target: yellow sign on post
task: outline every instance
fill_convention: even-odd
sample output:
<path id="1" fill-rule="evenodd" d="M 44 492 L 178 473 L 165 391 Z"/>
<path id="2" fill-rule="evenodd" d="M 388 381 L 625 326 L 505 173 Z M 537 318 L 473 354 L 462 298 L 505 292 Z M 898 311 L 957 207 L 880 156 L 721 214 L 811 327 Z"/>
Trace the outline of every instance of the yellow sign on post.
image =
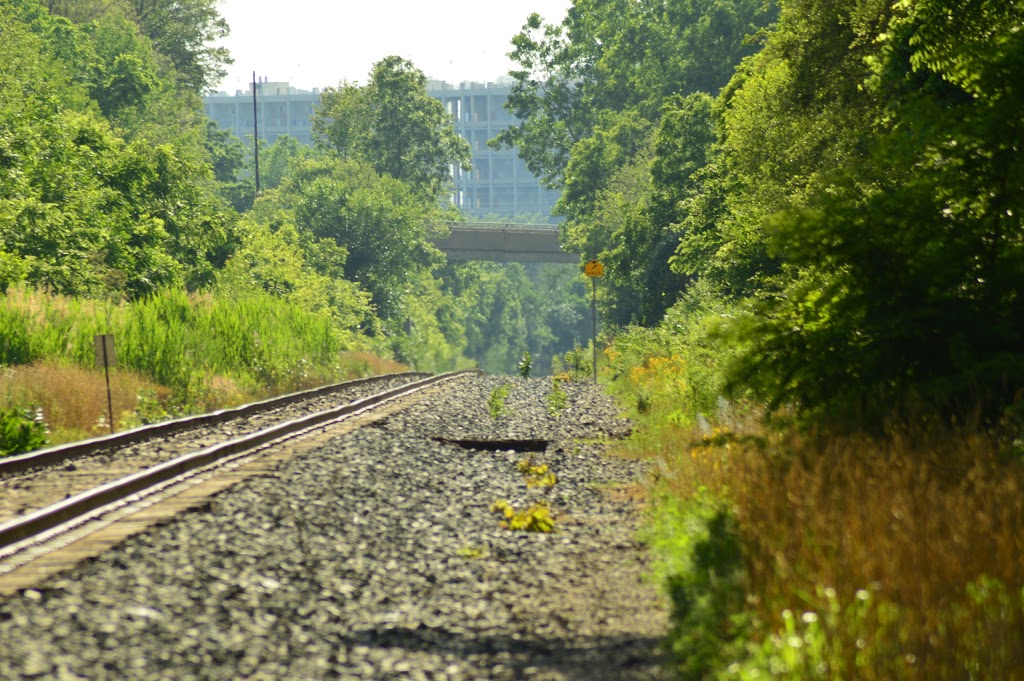
<path id="1" fill-rule="evenodd" d="M 593 333 L 592 337 L 594 382 L 597 383 L 597 322 L 596 299 L 596 279 L 604 275 L 604 269 L 602 264 L 596 259 L 591 259 L 584 265 L 584 274 L 592 279 L 592 315 Z"/>

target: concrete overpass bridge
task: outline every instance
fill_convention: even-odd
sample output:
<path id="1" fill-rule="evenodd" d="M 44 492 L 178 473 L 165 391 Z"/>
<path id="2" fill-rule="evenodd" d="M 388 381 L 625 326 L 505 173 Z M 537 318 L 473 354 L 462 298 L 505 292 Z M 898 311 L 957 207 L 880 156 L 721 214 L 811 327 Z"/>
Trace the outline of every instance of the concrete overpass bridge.
<path id="1" fill-rule="evenodd" d="M 557 225 L 534 224 L 471 223 L 448 223 L 452 233 L 446 238 L 437 241 L 436 246 L 447 254 L 448 259 L 454 261 L 482 260 L 500 262 L 522 262 L 579 263 L 579 255 L 562 250 L 558 241 L 558 229 Z"/>

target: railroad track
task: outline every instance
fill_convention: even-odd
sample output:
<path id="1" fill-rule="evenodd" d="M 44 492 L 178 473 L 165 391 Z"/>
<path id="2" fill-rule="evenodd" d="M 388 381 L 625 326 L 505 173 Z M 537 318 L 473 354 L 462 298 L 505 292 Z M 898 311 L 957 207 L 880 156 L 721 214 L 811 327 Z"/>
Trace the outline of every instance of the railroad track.
<path id="1" fill-rule="evenodd" d="M 434 375 L 412 373 L 373 377 L 279 397 L 233 409 L 146 426 L 122 433 L 0 460 L 0 594 L 8 594 L 61 570 L 146 526 L 158 522 L 236 482 L 264 470 L 257 461 L 265 457 L 269 466 L 281 459 L 281 443 L 355 416 L 362 416 L 386 404 L 474 371 Z M 149 516 L 139 527 L 110 532 L 112 525 L 198 485 L 198 494 Z M 59 561 L 47 561 L 47 556 L 106 528 L 106 537 L 91 548 Z M 265 455 L 276 450 L 279 457 Z"/>

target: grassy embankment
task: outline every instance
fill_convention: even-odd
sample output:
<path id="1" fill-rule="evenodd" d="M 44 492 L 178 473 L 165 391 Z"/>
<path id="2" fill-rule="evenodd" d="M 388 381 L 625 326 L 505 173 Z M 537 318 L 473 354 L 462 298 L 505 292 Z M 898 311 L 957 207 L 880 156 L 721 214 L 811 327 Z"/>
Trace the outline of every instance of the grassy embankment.
<path id="1" fill-rule="evenodd" d="M 404 370 L 402 366 L 367 351 L 363 338 L 338 329 L 327 316 L 308 313 L 270 295 L 228 299 L 170 291 L 130 304 L 109 304 L 13 289 L 0 299 L 0 366 L 0 408 L 28 408 L 41 411 L 52 444 L 108 433 L 105 379 L 102 370 L 95 368 L 93 335 L 112 332 L 116 339 L 118 366 L 110 373 L 116 427 L 123 428 L 177 414 L 201 412 L 360 376 Z"/>
<path id="2" fill-rule="evenodd" d="M 657 557 L 657 577 L 666 586 L 674 611 L 669 643 L 681 679 L 1024 679 L 1024 470 L 1016 443 L 1000 434 L 962 426 L 893 431 L 881 438 L 767 425 L 754 408 L 719 402 L 712 349 L 663 329 L 624 333 L 606 353 L 612 390 L 631 407 L 640 425 L 625 452 L 656 461 L 648 539 Z"/>

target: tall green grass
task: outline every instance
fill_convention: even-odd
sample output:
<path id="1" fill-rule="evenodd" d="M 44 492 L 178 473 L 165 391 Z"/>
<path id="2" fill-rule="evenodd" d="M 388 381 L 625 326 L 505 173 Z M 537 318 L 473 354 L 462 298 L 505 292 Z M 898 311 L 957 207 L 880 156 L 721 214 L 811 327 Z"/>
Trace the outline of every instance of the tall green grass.
<path id="1" fill-rule="evenodd" d="M 226 376 L 242 384 L 270 392 L 302 387 L 348 374 L 340 353 L 360 349 L 356 336 L 337 328 L 327 314 L 311 313 L 271 295 L 253 293 L 231 298 L 189 294 L 170 289 L 130 304 L 113 304 L 61 297 L 23 289 L 13 289 L 0 299 L 0 365 L 21 365 L 43 360 L 56 360 L 87 367 L 94 363 L 93 336 L 106 332 L 115 336 L 119 364 L 172 389 L 185 400 L 207 389 L 215 376 Z"/>

